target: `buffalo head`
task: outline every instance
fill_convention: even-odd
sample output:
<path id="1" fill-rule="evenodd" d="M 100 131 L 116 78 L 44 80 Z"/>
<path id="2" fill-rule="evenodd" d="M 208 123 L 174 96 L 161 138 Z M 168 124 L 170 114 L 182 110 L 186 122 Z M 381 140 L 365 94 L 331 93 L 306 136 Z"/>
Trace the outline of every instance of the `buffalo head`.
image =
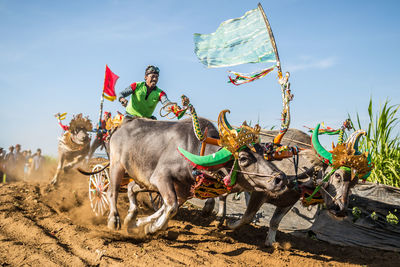
<path id="1" fill-rule="evenodd" d="M 324 199 L 324 201 L 329 212 L 334 215 L 340 217 L 346 216 L 349 192 L 351 188 L 357 184 L 359 178 L 365 180 L 369 175 L 372 169 L 373 165 L 371 162 L 371 158 L 368 152 L 362 153 L 358 151 L 358 143 L 360 136 L 367 134 L 362 130 L 355 131 L 344 143 L 339 143 L 331 152 L 326 150 L 320 143 L 318 137 L 319 125 L 315 128 L 312 137 L 312 146 L 320 160 L 329 165 L 328 169 L 325 172 L 324 177 L 321 177 L 317 182 L 321 187 L 321 193 Z"/>
<path id="2" fill-rule="evenodd" d="M 247 191 L 253 191 L 274 192 L 279 191 L 285 188 L 287 183 L 286 175 L 275 167 L 271 162 L 267 161 L 264 157 L 264 149 L 259 142 L 259 134 L 260 128 L 257 124 L 254 128 L 249 126 L 244 122 L 240 128 L 236 129 L 232 128 L 226 118 L 226 114 L 229 110 L 224 110 L 219 114 L 218 121 L 219 138 L 218 143 L 222 148 L 218 152 L 204 156 L 200 156 L 194 155 L 178 147 L 181 154 L 192 163 L 192 165 L 199 169 L 206 169 L 216 173 L 222 170 L 225 174 L 224 183 L 228 186 L 233 186 L 236 182 Z"/>
<path id="3" fill-rule="evenodd" d="M 71 138 L 73 142 L 79 145 L 83 145 L 87 143 L 89 141 L 90 137 L 89 138 L 89 133 L 92 129 L 92 125 L 89 119 L 82 116 L 82 114 L 77 114 L 71 121 L 69 130 L 71 134 Z"/>
<path id="4" fill-rule="evenodd" d="M 286 188 L 287 182 L 287 178 L 285 174 L 264 158 L 264 151 L 263 147 L 259 144 L 254 144 L 253 148 L 255 151 L 249 148 L 245 148 L 241 150 L 238 154 L 238 158 L 237 160 L 239 168 L 237 181 L 239 185 L 248 191 L 254 191 L 275 192 L 280 191 Z"/>

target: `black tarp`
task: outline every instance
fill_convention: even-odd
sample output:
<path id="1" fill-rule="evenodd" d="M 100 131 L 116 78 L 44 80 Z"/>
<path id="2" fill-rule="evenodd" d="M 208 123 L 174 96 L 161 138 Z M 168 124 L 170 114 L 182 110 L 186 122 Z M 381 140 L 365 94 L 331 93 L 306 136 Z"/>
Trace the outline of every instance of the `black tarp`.
<path id="1" fill-rule="evenodd" d="M 395 251 L 400 251 L 400 224 L 396 223 L 396 218 L 400 218 L 400 189 L 376 184 L 367 183 L 363 184 L 358 184 L 352 191 L 352 195 L 350 195 L 349 210 L 348 209 L 349 216 L 341 220 L 336 220 L 325 211 L 320 211 L 310 229 L 315 233 L 317 238 L 331 243 L 345 245 L 360 246 Z M 391 220 L 387 217 L 390 213 L 394 215 Z M 356 211 L 359 211 L 359 216 Z"/>

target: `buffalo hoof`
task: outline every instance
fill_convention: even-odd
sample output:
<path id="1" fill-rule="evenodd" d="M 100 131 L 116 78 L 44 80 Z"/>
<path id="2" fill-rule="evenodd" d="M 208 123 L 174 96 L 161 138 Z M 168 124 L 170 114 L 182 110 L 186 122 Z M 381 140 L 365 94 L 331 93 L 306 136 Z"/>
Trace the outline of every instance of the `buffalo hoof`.
<path id="1" fill-rule="evenodd" d="M 156 218 L 152 218 L 150 221 L 149 218 L 145 217 L 142 218 L 139 218 L 137 221 L 138 228 L 142 229 L 144 230 L 142 230 L 145 235 L 151 234 L 155 232 L 154 228 L 154 224 L 156 220 Z"/>
<path id="2" fill-rule="evenodd" d="M 147 236 L 146 229 L 146 227 L 147 225 L 136 226 L 138 225 L 135 222 L 135 227 L 131 227 L 127 228 L 127 233 L 135 237 L 135 238 L 142 239 L 146 237 Z"/>
<path id="3" fill-rule="evenodd" d="M 272 248 L 277 249 L 280 247 L 280 244 L 274 240 L 272 243 L 272 241 L 266 240 L 264 244 L 264 247 L 268 248 Z"/>
<path id="4" fill-rule="evenodd" d="M 241 225 L 242 227 L 241 221 L 239 220 L 236 221 L 231 223 L 227 223 L 227 227 L 232 230 L 234 230 L 240 227 Z"/>
<path id="5" fill-rule="evenodd" d="M 214 207 L 214 203 L 212 203 L 206 202 L 202 210 L 202 216 L 208 216 L 212 215 Z"/>
<path id="6" fill-rule="evenodd" d="M 269 231 L 264 244 L 266 248 L 267 247 L 275 247 L 277 245 L 276 238 L 275 239 L 276 235 L 276 231 L 274 231 L 270 229 L 269 230 Z"/>
<path id="7" fill-rule="evenodd" d="M 112 216 L 114 217 L 110 217 L 108 221 L 108 225 L 107 225 L 109 229 L 114 230 L 120 230 L 121 226 L 121 224 L 119 216 Z"/>
<path id="8" fill-rule="evenodd" d="M 137 212 L 135 213 L 128 213 L 124 220 L 124 226 L 128 229 L 137 227 L 136 222 L 136 220 Z"/>
<path id="9" fill-rule="evenodd" d="M 52 182 L 51 180 L 50 185 L 55 186 L 57 185 L 58 181 L 55 177 L 53 180 L 52 178 Z"/>

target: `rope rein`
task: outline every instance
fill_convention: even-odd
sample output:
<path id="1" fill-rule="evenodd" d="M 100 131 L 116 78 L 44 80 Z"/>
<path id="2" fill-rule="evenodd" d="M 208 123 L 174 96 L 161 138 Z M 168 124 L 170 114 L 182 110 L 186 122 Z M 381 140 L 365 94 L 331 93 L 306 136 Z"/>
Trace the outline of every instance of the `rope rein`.
<path id="1" fill-rule="evenodd" d="M 270 177 L 275 178 L 279 176 L 281 174 L 268 175 L 259 173 L 249 172 L 238 170 L 236 171 L 244 174 L 245 174 L 257 176 L 262 177 Z M 227 168 L 225 169 L 231 170 L 234 168 Z"/>

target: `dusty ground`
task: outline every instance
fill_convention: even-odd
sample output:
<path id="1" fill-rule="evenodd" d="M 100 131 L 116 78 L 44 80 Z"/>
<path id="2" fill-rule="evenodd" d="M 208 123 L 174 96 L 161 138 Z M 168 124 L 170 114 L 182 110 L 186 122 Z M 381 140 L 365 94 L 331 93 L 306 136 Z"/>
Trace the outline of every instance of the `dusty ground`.
<path id="1" fill-rule="evenodd" d="M 278 244 L 273 248 L 262 248 L 267 228 L 249 225 L 235 232 L 228 230 L 221 230 L 216 227 L 215 218 L 204 218 L 199 210 L 190 205 L 184 205 L 170 223 L 166 232 L 141 241 L 127 234 L 124 229 L 117 232 L 106 229 L 106 219 L 94 216 L 90 209 L 87 196 L 87 181 L 85 176 L 78 176 L 71 181 L 62 183 L 58 189 L 49 191 L 47 185 L 48 177 L 29 181 L 0 184 L 0 266 L 39 266 L 109 266 L 127 265 L 132 266 L 175 266 L 186 265 L 197 266 L 201 265 L 214 266 L 253 266 L 257 265 L 274 266 L 337 266 L 342 265 L 399 266 L 400 254 L 362 248 L 339 247 L 309 238 L 301 238 L 278 232 L 277 236 Z M 121 194 L 119 205 L 122 217 L 126 214 L 127 204 L 126 194 Z"/>

